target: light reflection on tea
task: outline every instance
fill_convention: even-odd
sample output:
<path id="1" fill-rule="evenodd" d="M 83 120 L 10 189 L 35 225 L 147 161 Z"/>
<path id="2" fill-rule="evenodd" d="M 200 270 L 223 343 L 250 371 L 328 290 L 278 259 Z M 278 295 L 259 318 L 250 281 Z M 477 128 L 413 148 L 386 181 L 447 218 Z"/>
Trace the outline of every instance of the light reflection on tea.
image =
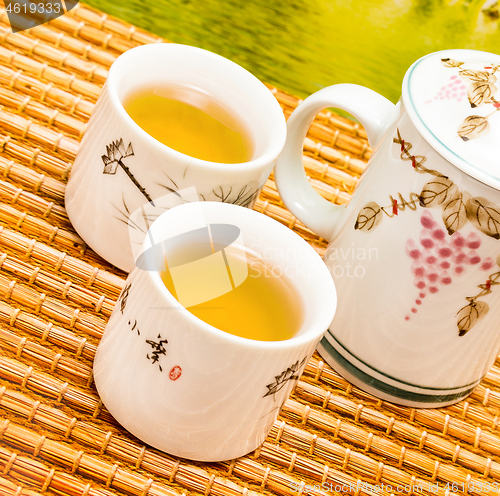
<path id="1" fill-rule="evenodd" d="M 200 319 L 222 331 L 245 338 L 266 341 L 279 341 L 291 338 L 300 330 L 303 320 L 303 304 L 297 291 L 287 277 L 274 271 L 255 255 L 244 251 L 226 250 L 224 255 L 226 274 L 219 272 L 219 276 L 215 276 L 214 264 L 196 263 L 183 265 L 182 279 L 181 284 L 183 293 L 191 291 L 186 298 L 193 297 L 199 300 L 198 296 L 205 294 L 221 294 L 221 296 L 187 307 L 187 310 Z M 172 295 L 182 303 L 183 299 L 178 297 L 175 287 L 179 279 L 173 268 L 171 272 L 168 268 L 160 273 L 162 280 Z M 200 252 L 200 247 L 191 245 L 177 248 L 182 251 L 182 256 L 195 259 Z M 247 275 L 239 285 L 231 274 L 240 274 L 245 271 Z M 213 247 L 211 252 L 215 255 Z"/>

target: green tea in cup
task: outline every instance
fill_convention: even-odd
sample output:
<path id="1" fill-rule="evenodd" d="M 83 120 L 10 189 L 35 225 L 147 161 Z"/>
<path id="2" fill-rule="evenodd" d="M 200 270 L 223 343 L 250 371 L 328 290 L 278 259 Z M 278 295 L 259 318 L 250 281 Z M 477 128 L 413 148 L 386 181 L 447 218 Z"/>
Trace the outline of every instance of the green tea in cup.
<path id="1" fill-rule="evenodd" d="M 253 150 L 251 141 L 243 123 L 207 94 L 188 87 L 165 86 L 151 88 L 135 93 L 124 102 L 124 107 L 132 119 L 151 136 L 171 148 L 186 155 L 210 162 L 234 164 L 247 162 L 252 158 Z"/>
<path id="2" fill-rule="evenodd" d="M 188 311 L 205 322 L 222 331 L 245 338 L 264 341 L 279 341 L 289 339 L 300 330 L 303 320 L 303 303 L 291 281 L 283 274 L 274 270 L 254 254 L 243 250 L 225 250 L 224 256 L 225 264 L 222 268 L 215 263 L 205 263 L 211 257 L 205 257 L 200 264 L 196 262 L 182 265 L 182 275 L 168 269 L 161 272 L 162 280 L 170 292 L 181 304 L 188 299 L 194 298 L 203 302 L 186 307 Z M 203 250 L 201 246 L 187 245 L 176 247 L 186 259 L 196 260 Z M 239 285 L 231 275 L 244 272 L 248 275 Z M 203 296 L 216 293 L 222 295 L 215 298 L 206 300 Z M 176 286 L 183 291 L 183 297 L 179 298 L 176 290 Z M 169 254 L 168 258 L 177 256 L 175 252 Z M 220 269 L 228 273 L 217 273 Z M 212 255 L 217 251 L 212 248 Z"/>

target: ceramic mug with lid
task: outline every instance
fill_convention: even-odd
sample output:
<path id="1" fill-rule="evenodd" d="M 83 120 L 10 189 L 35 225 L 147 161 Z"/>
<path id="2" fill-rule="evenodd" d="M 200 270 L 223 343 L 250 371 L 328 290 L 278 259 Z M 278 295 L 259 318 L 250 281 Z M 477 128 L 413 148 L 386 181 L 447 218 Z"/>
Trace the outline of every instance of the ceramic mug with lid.
<path id="1" fill-rule="evenodd" d="M 500 81 L 500 55 L 466 50 L 447 50 L 426 56 L 414 63 L 405 75 L 401 100 L 396 106 L 370 89 L 353 85 L 336 85 L 319 91 L 300 104 L 289 120 L 287 142 L 276 167 L 275 177 L 280 194 L 289 210 L 316 233 L 330 241 L 325 257 L 337 287 L 339 304 L 334 320 L 319 347 L 320 353 L 335 369 L 353 383 L 379 397 L 409 406 L 436 407 L 457 402 L 471 392 L 492 365 L 499 349 L 500 285 L 500 155 L 497 150 L 500 139 Z M 301 149 L 304 136 L 316 113 L 327 107 L 339 107 L 353 114 L 365 126 L 374 154 L 348 206 L 335 206 L 319 196 L 308 183 L 301 161 Z"/>

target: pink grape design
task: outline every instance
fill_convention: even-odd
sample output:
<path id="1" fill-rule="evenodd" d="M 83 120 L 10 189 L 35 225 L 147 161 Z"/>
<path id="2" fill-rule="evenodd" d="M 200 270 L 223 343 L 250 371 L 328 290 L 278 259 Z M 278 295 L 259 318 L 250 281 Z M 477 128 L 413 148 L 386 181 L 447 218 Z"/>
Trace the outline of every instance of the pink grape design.
<path id="1" fill-rule="evenodd" d="M 428 104 L 437 100 L 454 100 L 460 102 L 466 98 L 467 94 L 467 88 L 466 84 L 462 81 L 460 77 L 456 75 L 450 77 L 449 83 L 442 86 L 435 96 L 424 103 Z"/>
<path id="2" fill-rule="evenodd" d="M 466 237 L 458 231 L 449 237 L 434 219 L 432 213 L 428 210 L 423 210 L 421 217 L 422 228 L 419 234 L 418 242 L 411 238 L 407 240 L 405 250 L 408 257 L 412 259 L 411 270 L 414 277 L 414 286 L 419 290 L 418 297 L 414 302 L 415 306 L 410 309 L 410 313 L 405 316 L 405 320 L 409 321 L 412 314 L 416 314 L 425 297 L 429 294 L 436 294 L 441 287 L 452 284 L 453 278 L 462 276 L 466 271 L 468 266 L 477 266 L 484 271 L 489 271 L 495 264 L 494 260 L 490 257 L 483 260 L 477 252 L 481 245 L 481 240 L 475 232 L 469 233 Z"/>

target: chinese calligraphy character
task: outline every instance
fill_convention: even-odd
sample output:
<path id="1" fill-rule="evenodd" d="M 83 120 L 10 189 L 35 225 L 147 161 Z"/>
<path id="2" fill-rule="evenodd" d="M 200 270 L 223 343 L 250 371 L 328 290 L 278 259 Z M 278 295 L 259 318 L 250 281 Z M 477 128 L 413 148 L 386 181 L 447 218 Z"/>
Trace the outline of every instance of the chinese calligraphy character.
<path id="1" fill-rule="evenodd" d="M 146 340 L 146 343 L 152 347 L 151 357 L 149 353 L 147 355 L 148 360 L 151 360 L 153 364 L 159 361 L 160 355 L 166 355 L 166 349 L 164 345 L 168 343 L 168 339 L 161 339 L 161 335 L 158 333 L 158 342 L 151 340 Z M 158 364 L 160 371 L 163 371 L 162 367 Z"/>
<path id="2" fill-rule="evenodd" d="M 133 325 L 130 330 L 132 330 L 130 331 L 136 330 L 138 335 L 140 335 L 140 331 L 137 325 L 137 320 L 135 320 Z M 131 321 L 129 319 L 128 324 L 131 325 Z"/>

